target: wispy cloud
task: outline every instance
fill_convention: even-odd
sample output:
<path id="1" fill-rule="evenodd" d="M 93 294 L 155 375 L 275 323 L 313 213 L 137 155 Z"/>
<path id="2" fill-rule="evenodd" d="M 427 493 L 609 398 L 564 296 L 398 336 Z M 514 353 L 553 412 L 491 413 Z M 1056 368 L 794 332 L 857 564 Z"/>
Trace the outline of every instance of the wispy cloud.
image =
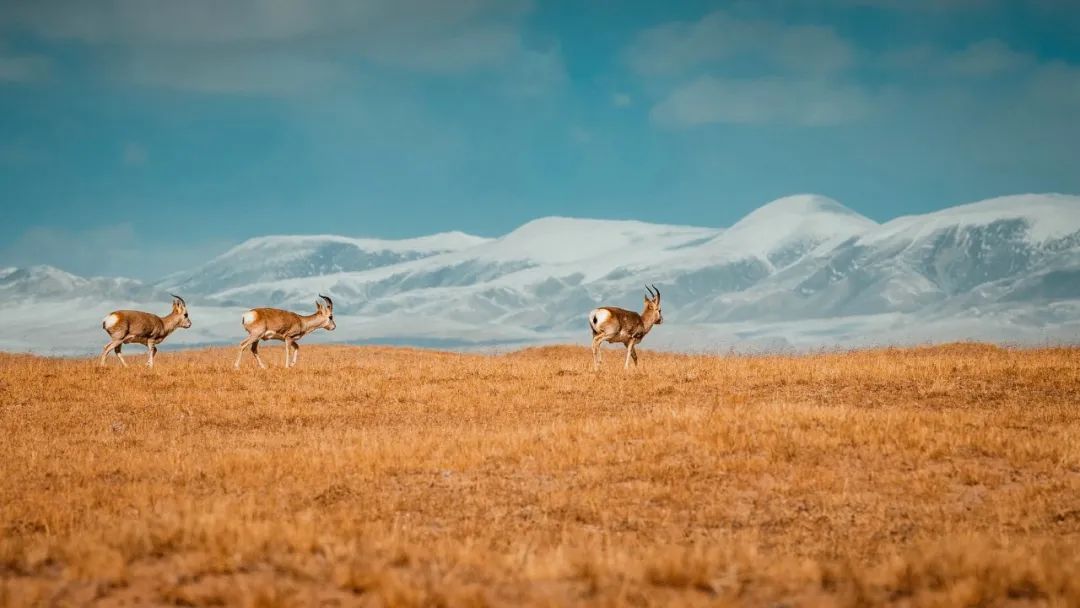
<path id="1" fill-rule="evenodd" d="M 717 10 L 693 22 L 671 22 L 643 31 L 626 51 L 626 57 L 632 69 L 650 84 L 646 87 L 663 95 L 650 111 L 653 122 L 661 126 L 679 128 L 718 123 L 751 124 L 777 123 L 804 126 L 828 126 L 859 119 L 869 112 L 868 93 L 856 85 L 845 81 L 844 74 L 857 63 L 857 54 L 852 46 L 828 27 L 788 23 L 738 16 Z"/>
<path id="2" fill-rule="evenodd" d="M 998 39 L 987 39 L 974 42 L 959 50 L 950 50 L 928 44 L 921 44 L 888 51 L 882 54 L 878 63 L 885 69 L 906 70 L 917 74 L 953 78 L 985 78 L 1005 75 L 1034 67 L 1038 62 L 1038 58 L 1029 53 L 1017 51 Z"/>
<path id="3" fill-rule="evenodd" d="M 999 40 L 985 40 L 973 44 L 959 52 L 947 57 L 943 67 L 946 70 L 956 74 L 974 77 L 986 77 L 1014 71 L 1034 64 L 1036 60 L 1032 55 L 1015 51 Z"/>
<path id="4" fill-rule="evenodd" d="M 378 66 L 430 74 L 451 75 L 481 71 L 504 74 L 509 78 L 535 70 L 538 58 L 546 62 L 561 61 L 561 56 L 525 44 L 519 25 L 529 6 L 526 2 L 491 0 L 464 2 L 421 0 L 350 2 L 339 0 L 288 1 L 274 0 L 237 0 L 231 3 L 194 0 L 190 2 L 106 0 L 91 4 L 74 0 L 45 0 L 20 4 L 5 13 L 8 23 L 47 39 L 69 41 L 108 51 L 102 55 L 112 71 L 139 85 L 188 90 L 202 93 L 290 95 L 343 83 L 361 70 Z M 548 71 L 563 71 L 560 63 Z"/>
<path id="5" fill-rule="evenodd" d="M 124 79 L 139 85 L 214 94 L 236 94 L 287 96 L 322 93 L 346 79 L 345 66 L 335 62 L 268 51 L 238 51 L 225 54 L 195 51 L 180 54 L 166 52 L 150 51 L 136 54 L 118 63 Z"/>
<path id="6" fill-rule="evenodd" d="M 778 123 L 805 126 L 826 126 L 839 124 L 859 119 L 869 111 L 870 103 L 865 93 L 859 87 L 824 83 L 813 80 L 796 80 L 772 77 L 753 79 L 728 79 L 705 76 L 677 88 L 666 98 L 654 107 L 651 113 L 653 120 L 661 125 L 675 127 L 689 127 L 714 123 L 745 124 Z"/>
<path id="7" fill-rule="evenodd" d="M 631 66 L 641 74 L 652 76 L 676 75 L 702 68 L 714 67 L 733 60 L 759 61 L 765 68 L 787 70 L 803 73 L 829 73 L 849 68 L 854 61 L 853 49 L 830 28 L 813 25 L 794 25 L 758 19 L 739 18 L 722 11 L 716 11 L 694 22 L 672 22 L 643 31 L 627 51 L 627 58 Z"/>
<path id="8" fill-rule="evenodd" d="M 916 12 L 934 12 L 972 10 L 984 9 L 999 4 L 999 0 L 827 0 L 827 2 L 837 5 L 857 7 L 865 7 L 897 11 Z"/>

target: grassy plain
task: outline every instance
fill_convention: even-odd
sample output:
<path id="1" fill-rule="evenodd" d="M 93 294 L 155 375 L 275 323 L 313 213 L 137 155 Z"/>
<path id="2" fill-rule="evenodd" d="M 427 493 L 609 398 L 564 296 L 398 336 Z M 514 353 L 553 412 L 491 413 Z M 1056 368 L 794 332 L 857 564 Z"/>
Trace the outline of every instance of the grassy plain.
<path id="1" fill-rule="evenodd" d="M 0 355 L 0 604 L 456 605 L 1080 605 L 1080 348 L 1016 350 L 969 344 L 800 356 L 685 356 L 644 351 L 638 372 L 623 374 L 620 350 L 608 349 L 602 373 L 593 374 L 585 347 L 550 347 L 496 356 L 371 347 L 304 347 L 298 368 L 281 369 L 281 348 L 263 349 L 271 368 L 232 370 L 233 349 L 176 352 L 164 345 L 153 370 L 137 365 L 98 368 L 95 361 Z"/>

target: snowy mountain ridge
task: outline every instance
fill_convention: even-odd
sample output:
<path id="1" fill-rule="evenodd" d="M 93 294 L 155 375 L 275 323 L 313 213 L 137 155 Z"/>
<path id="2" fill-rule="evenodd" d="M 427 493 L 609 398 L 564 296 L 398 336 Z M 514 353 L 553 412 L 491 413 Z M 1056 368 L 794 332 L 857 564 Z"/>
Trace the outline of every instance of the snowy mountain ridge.
<path id="1" fill-rule="evenodd" d="M 692 350 L 891 344 L 960 339 L 1031 343 L 1080 341 L 1080 197 L 1057 194 L 1030 194 L 996 198 L 878 223 L 822 195 L 794 195 L 767 203 L 728 228 L 664 225 L 628 220 L 597 220 L 554 217 L 535 219 L 500 237 L 486 238 L 453 232 L 402 240 L 362 239 L 331 235 L 255 237 L 199 267 L 149 284 L 118 278 L 83 278 L 47 266 L 0 270 L 0 311 L 34 322 L 0 327 L 0 349 L 88 352 L 100 339 L 99 317 L 120 306 L 164 312 L 170 291 L 183 295 L 192 307 L 194 327 L 169 339 L 178 343 L 207 344 L 238 341 L 239 314 L 256 305 L 308 310 L 317 292 L 333 295 L 340 320 L 337 333 L 312 335 L 311 339 L 476 346 L 583 340 L 583 314 L 598 304 L 639 307 L 643 283 L 656 283 L 664 295 L 666 324 L 648 337 L 647 346 Z M 61 328 L 69 335 L 51 342 Z M 16 325 L 36 327 L 32 335 Z"/>

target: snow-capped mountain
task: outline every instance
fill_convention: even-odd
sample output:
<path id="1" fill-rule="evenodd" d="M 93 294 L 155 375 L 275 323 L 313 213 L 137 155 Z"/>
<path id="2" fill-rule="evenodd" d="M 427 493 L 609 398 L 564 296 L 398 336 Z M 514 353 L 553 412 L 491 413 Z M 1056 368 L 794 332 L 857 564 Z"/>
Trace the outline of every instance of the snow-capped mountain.
<path id="1" fill-rule="evenodd" d="M 361 271 L 474 247 L 489 240 L 459 232 L 449 232 L 418 238 L 397 240 L 361 239 L 331 235 L 311 236 L 269 236 L 250 239 L 197 268 L 167 277 L 160 284 L 172 290 L 201 295 L 215 293 L 234 286 L 353 271 Z"/>
<path id="2" fill-rule="evenodd" d="M 40 265 L 23 268 L 8 268 L 0 270 L 0 304 L 23 300 L 64 299 L 73 298 L 110 298 L 121 297 L 135 299 L 149 298 L 155 295 L 155 289 L 133 279 L 100 277 L 86 278 L 75 275 L 50 266 Z"/>
<path id="3" fill-rule="evenodd" d="M 664 295 L 666 323 L 647 339 L 647 345 L 690 350 L 795 346 L 843 346 L 967 339 L 1033 343 L 1080 341 L 1080 196 L 1028 195 L 997 198 L 879 224 L 824 196 L 796 195 L 768 203 L 727 229 L 552 217 L 532 221 L 494 240 L 454 232 L 398 241 L 326 236 L 272 236 L 249 240 L 191 272 L 174 275 L 149 286 L 129 279 L 86 279 L 46 267 L 0 270 L 0 311 L 48 327 L 58 312 L 67 310 L 63 347 L 85 353 L 100 341 L 99 318 L 120 305 L 165 311 L 169 290 L 184 295 L 191 304 L 195 327 L 169 340 L 181 343 L 219 343 L 239 340 L 239 317 L 248 307 L 270 305 L 306 311 L 319 291 L 336 298 L 339 331 L 312 335 L 312 339 L 456 345 L 511 344 L 587 340 L 583 314 L 600 303 L 638 308 L 644 283 L 656 284 Z M 14 335 L 11 323 L 0 329 L 0 348 L 46 350 L 60 346 L 41 337 L 55 332 Z"/>

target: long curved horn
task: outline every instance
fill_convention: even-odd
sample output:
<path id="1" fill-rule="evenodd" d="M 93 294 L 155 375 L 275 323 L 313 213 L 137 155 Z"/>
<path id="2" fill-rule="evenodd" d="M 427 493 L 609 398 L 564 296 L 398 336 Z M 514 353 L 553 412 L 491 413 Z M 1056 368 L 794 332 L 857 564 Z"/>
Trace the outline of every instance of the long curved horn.
<path id="1" fill-rule="evenodd" d="M 319 297 L 325 300 L 331 309 L 333 308 L 333 301 L 327 296 L 320 294 L 319 293 Z"/>
<path id="2" fill-rule="evenodd" d="M 656 299 L 659 299 L 660 297 L 660 293 L 659 289 L 654 286 L 656 285 L 652 285 L 653 290 L 655 291 L 655 295 Z"/>
<path id="3" fill-rule="evenodd" d="M 653 293 L 648 285 L 645 285 L 645 288 L 650 299 L 654 297 L 654 295 Z"/>
<path id="4" fill-rule="evenodd" d="M 186 307 L 186 303 L 183 298 L 174 294 L 169 293 L 174 299 L 179 301 L 182 305 Z"/>

